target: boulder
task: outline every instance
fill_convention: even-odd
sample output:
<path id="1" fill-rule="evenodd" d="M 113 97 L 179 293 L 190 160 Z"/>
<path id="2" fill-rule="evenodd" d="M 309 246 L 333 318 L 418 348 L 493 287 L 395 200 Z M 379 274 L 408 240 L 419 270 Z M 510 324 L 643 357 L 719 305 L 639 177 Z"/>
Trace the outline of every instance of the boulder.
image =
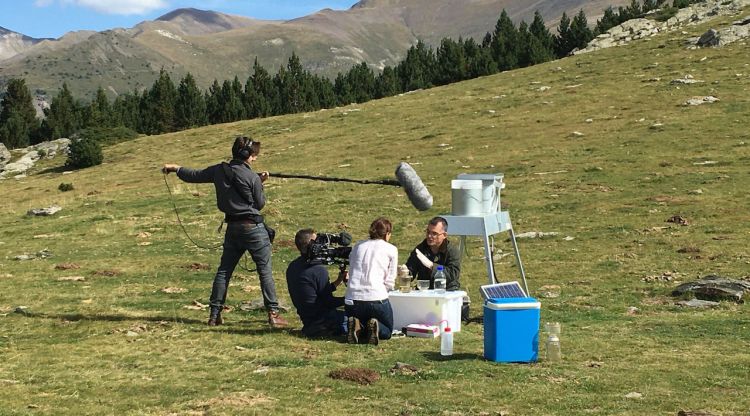
<path id="1" fill-rule="evenodd" d="M 56 205 L 52 205 L 52 206 L 44 208 L 37 208 L 29 210 L 27 213 L 28 216 L 49 216 L 53 215 L 62 210 L 61 206 Z"/>
<path id="2" fill-rule="evenodd" d="M 702 47 L 711 46 L 719 46 L 720 40 L 720 36 L 718 31 L 712 28 L 701 35 L 697 42 L 697 45 Z"/>
<path id="3" fill-rule="evenodd" d="M 11 154 L 3 143 L 0 143 L 0 170 L 2 170 L 5 165 L 10 162 L 11 158 Z"/>
<path id="4" fill-rule="evenodd" d="M 728 300 L 743 304 L 743 297 L 746 292 L 750 293 L 750 280 L 741 280 L 724 278 L 717 275 L 709 275 L 699 280 L 682 284 L 673 290 L 672 296 L 683 296 L 691 294 L 698 299 L 711 301 Z"/>

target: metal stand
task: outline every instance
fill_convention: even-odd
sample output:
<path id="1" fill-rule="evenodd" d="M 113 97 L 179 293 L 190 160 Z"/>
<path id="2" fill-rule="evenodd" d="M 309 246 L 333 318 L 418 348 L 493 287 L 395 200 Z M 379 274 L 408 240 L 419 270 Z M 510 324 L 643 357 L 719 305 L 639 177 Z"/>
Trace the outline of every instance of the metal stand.
<path id="1" fill-rule="evenodd" d="M 481 236 L 483 240 L 485 253 L 485 257 L 489 284 L 495 283 L 494 277 L 495 275 L 492 254 L 492 248 L 490 244 L 490 237 L 501 232 L 508 231 L 516 260 L 527 296 L 529 295 L 529 291 L 523 266 L 510 219 L 508 211 L 503 211 L 482 216 L 462 216 L 442 215 L 448 221 L 449 229 L 449 235 L 454 235 L 461 236 L 461 255 L 463 258 L 463 249 L 466 236 Z"/>

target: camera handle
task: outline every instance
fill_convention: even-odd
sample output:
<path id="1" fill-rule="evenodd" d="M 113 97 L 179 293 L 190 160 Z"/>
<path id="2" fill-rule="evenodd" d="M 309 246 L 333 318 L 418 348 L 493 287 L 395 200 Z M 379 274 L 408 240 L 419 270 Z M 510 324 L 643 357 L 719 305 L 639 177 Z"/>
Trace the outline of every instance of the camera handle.
<path id="1" fill-rule="evenodd" d="M 342 262 L 339 266 L 340 273 L 346 272 L 347 264 L 343 263 Z M 344 285 L 348 287 L 348 278 L 343 281 Z"/>

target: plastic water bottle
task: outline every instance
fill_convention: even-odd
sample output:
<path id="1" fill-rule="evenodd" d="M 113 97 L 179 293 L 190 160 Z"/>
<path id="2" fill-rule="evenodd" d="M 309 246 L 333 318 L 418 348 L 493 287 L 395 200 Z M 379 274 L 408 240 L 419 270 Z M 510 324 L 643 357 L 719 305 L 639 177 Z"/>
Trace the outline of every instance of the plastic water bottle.
<path id="1" fill-rule="evenodd" d="M 446 289 L 446 276 L 444 270 L 444 266 L 438 264 L 436 271 L 434 275 L 434 288 L 437 293 L 444 293 Z"/>
<path id="2" fill-rule="evenodd" d="M 442 356 L 449 356 L 453 355 L 453 334 L 450 328 L 446 326 L 441 336 L 441 350 L 440 352 Z"/>
<path id="3" fill-rule="evenodd" d="M 559 362 L 562 360 L 560 341 L 557 335 L 553 334 L 550 334 L 546 342 L 546 360 L 552 363 Z"/>

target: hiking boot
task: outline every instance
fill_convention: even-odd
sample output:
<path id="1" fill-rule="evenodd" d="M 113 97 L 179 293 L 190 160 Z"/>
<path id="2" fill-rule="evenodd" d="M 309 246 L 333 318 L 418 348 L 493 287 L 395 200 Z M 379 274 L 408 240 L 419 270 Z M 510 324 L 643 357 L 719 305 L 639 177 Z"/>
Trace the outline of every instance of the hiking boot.
<path id="1" fill-rule="evenodd" d="M 379 325 L 378 321 L 374 318 L 370 318 L 367 323 L 368 343 L 372 345 L 378 345 L 379 341 Z"/>
<path id="2" fill-rule="evenodd" d="M 223 324 L 223 320 L 220 313 L 221 309 L 216 307 L 211 307 L 210 310 L 210 315 L 207 324 L 209 326 L 218 326 Z"/>
<path id="3" fill-rule="evenodd" d="M 288 321 L 280 315 L 277 311 L 268 311 L 268 322 L 271 327 L 275 329 L 288 327 Z"/>
<path id="4" fill-rule="evenodd" d="M 347 326 L 348 324 L 347 339 L 348 344 L 358 344 L 362 331 L 362 327 L 360 321 L 355 317 L 348 317 Z"/>

